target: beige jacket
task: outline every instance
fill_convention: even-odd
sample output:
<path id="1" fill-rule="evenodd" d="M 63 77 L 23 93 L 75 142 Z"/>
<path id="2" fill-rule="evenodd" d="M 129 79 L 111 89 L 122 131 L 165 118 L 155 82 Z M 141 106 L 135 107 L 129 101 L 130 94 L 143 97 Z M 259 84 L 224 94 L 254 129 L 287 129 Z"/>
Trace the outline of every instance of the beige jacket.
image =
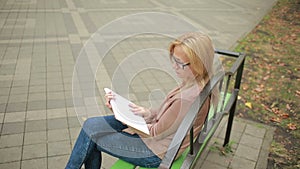
<path id="1" fill-rule="evenodd" d="M 158 156 L 162 159 L 164 156 L 171 142 L 173 137 L 179 126 L 181 122 L 187 113 L 192 104 L 196 98 L 202 90 L 198 86 L 194 86 L 187 89 L 184 89 L 180 86 L 170 92 L 166 97 L 159 109 L 155 110 L 154 109 L 150 110 L 154 117 L 151 123 L 147 124 L 150 132 L 150 136 L 146 136 L 138 132 L 145 144 Z M 194 124 L 194 135 L 197 136 L 200 132 L 202 128 L 204 122 L 209 109 L 209 99 L 208 99 L 198 114 Z M 185 139 L 178 153 L 177 158 L 189 145 L 189 133 Z M 131 133 L 138 133 L 131 129 L 133 128 L 129 128 L 124 131 Z"/>

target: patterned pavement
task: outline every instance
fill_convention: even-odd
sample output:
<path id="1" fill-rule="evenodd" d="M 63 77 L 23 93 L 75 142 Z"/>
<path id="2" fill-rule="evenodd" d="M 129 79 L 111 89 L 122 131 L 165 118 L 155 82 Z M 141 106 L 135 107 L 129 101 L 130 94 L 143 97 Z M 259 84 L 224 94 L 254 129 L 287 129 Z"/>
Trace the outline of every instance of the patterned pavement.
<path id="1" fill-rule="evenodd" d="M 166 58 L 164 53 L 173 37 L 162 36 L 158 34 L 146 34 L 131 36 L 123 39 L 113 46 L 111 42 L 130 30 L 137 31 L 153 30 L 167 34 L 176 35 L 192 27 L 205 32 L 211 36 L 217 48 L 226 49 L 231 49 L 235 46 L 236 42 L 248 33 L 274 5 L 275 0 L 254 1 L 240 0 L 219 0 L 215 1 L 205 0 L 198 1 L 192 0 L 167 0 L 163 1 L 155 0 L 146 1 L 132 0 L 84 0 L 0 0 L 0 169 L 55 169 L 64 168 L 74 142 L 81 127 L 80 123 L 87 117 L 110 113 L 103 107 L 103 87 L 114 87 L 118 90 L 126 88 L 129 92 L 128 98 L 145 106 L 155 106 L 160 99 L 171 89 L 176 85 L 177 81 Z M 237 119 L 234 124 L 235 128 L 232 136 L 235 141 L 234 155 L 224 158 L 208 150 L 196 168 L 240 168 L 265 168 L 268 152 L 268 147 L 272 138 L 272 129 L 267 126 Z M 106 32 L 107 37 L 95 38 L 95 44 L 110 48 L 96 68 L 91 61 L 90 66 L 95 80 L 85 87 L 80 86 L 83 91 L 77 95 L 72 94 L 72 88 L 74 84 L 73 72 L 75 65 L 85 63 L 79 59 L 85 54 L 80 49 L 86 49 L 89 56 L 98 56 L 101 51 L 89 48 L 90 38 L 117 19 L 122 25 L 118 27 L 113 27 Z M 142 12 L 157 12 L 176 16 L 182 20 L 169 21 L 162 17 L 146 18 L 137 18 L 125 21 L 119 18 Z M 115 159 L 105 155 L 103 168 L 109 168 Z M 216 140 L 222 138 L 222 130 L 225 126 L 220 126 L 220 132 L 216 133 Z M 187 26 L 177 24 L 188 22 Z"/>

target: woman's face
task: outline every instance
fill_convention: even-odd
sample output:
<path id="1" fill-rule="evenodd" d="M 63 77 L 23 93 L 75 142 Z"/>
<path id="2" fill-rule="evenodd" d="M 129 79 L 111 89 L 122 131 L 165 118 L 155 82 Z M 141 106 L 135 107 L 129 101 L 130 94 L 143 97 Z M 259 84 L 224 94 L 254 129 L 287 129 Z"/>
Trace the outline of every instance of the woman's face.
<path id="1" fill-rule="evenodd" d="M 190 79 L 194 78 L 194 76 L 190 67 L 190 64 L 189 59 L 186 54 L 183 50 L 182 47 L 177 45 L 177 46 L 174 47 L 174 52 L 172 57 L 171 58 L 173 65 L 172 65 L 178 77 L 182 79 L 184 81 L 186 81 Z"/>

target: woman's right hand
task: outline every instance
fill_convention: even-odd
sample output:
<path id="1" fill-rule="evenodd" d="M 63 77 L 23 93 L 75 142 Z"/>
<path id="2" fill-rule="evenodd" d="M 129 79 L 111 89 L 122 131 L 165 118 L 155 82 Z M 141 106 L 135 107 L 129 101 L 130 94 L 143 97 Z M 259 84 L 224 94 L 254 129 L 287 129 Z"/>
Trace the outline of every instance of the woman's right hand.
<path id="1" fill-rule="evenodd" d="M 105 96 L 106 101 L 105 105 L 109 108 L 111 109 L 112 107 L 110 103 L 110 101 L 115 99 L 115 96 L 111 93 L 113 92 L 108 92 L 110 93 L 106 93 Z"/>

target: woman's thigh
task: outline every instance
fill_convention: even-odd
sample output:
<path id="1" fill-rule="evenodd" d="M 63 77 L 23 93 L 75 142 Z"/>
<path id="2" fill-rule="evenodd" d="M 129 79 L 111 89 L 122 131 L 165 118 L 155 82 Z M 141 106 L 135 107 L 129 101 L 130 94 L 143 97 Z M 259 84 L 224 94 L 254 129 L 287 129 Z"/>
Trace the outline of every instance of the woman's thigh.
<path id="1" fill-rule="evenodd" d="M 92 139 L 97 138 L 110 134 L 119 132 L 127 128 L 127 126 L 122 124 L 122 123 L 115 119 L 116 118 L 112 115 L 109 116 L 103 116 L 88 118 L 84 123 L 82 129 L 83 127 L 83 129 L 89 137 L 94 138 Z"/>
<path id="2" fill-rule="evenodd" d="M 97 149 L 100 151 L 105 152 L 115 157 L 119 158 L 136 165 L 144 167 L 158 167 L 161 161 L 161 159 L 154 154 L 147 146 L 137 134 L 133 135 L 123 132 L 117 132 L 119 133 L 115 133 L 104 136 L 98 139 L 97 140 Z"/>

